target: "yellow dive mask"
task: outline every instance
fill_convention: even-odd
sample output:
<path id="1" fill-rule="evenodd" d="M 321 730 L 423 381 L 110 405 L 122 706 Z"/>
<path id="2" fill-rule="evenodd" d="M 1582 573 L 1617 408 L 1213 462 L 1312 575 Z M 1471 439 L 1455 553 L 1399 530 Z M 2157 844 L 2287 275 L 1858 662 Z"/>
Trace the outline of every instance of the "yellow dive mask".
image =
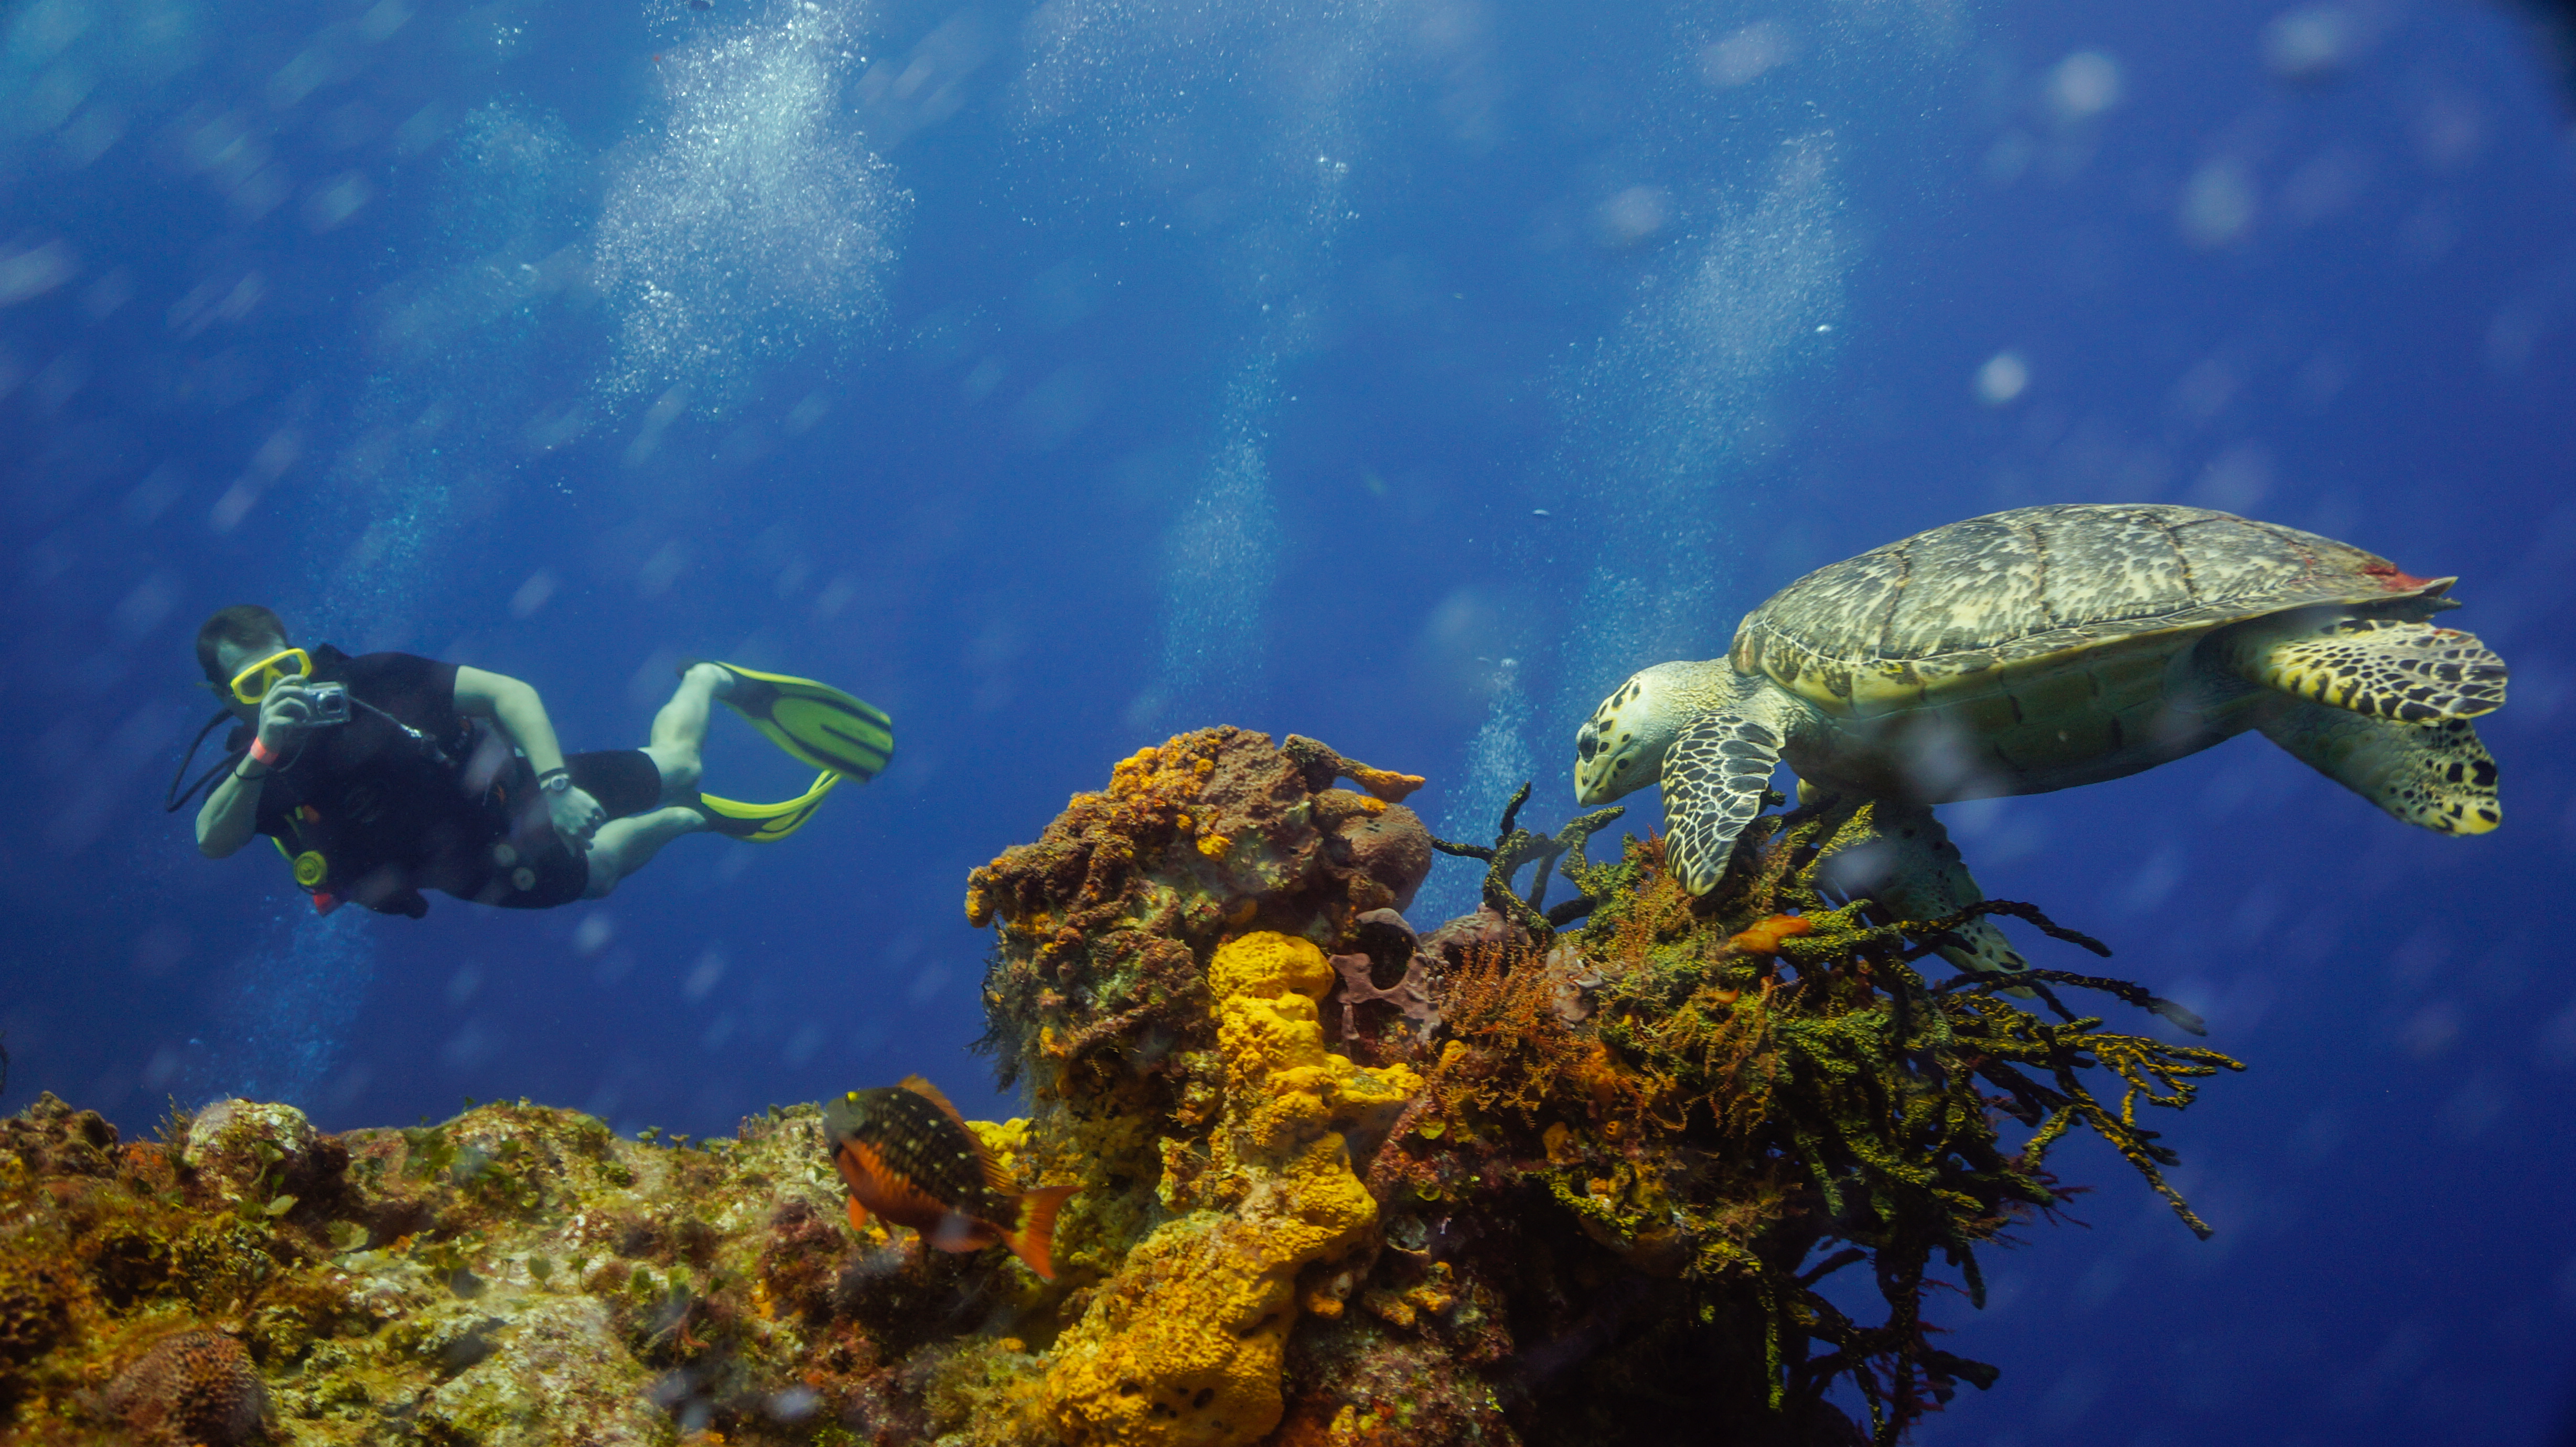
<path id="1" fill-rule="evenodd" d="M 312 668 L 311 658 L 304 649 L 289 647 L 250 664 L 231 677 L 230 688 L 232 697 L 244 705 L 258 705 L 273 686 L 285 678 L 309 678 Z"/>

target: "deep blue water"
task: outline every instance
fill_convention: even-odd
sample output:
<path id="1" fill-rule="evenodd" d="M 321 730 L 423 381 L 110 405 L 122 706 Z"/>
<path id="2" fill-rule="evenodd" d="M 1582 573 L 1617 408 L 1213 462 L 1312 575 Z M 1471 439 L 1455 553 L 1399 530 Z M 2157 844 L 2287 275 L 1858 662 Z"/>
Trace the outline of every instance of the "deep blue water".
<path id="1" fill-rule="evenodd" d="M 1417 803 L 1444 834 L 1478 836 L 1523 777 L 1548 821 L 1569 813 L 1573 727 L 1633 667 L 1721 652 L 1739 614 L 1806 569 L 1949 519 L 2034 501 L 2190 500 L 2326 532 L 2460 582 L 2458 615 L 2513 664 L 2512 703 L 2481 727 L 2504 769 L 2506 827 L 2465 843 L 2407 830 L 2255 737 L 2111 786 L 1945 810 L 1984 886 L 2112 941 L 2118 971 L 2192 1004 L 2248 1069 L 2173 1124 L 2182 1185 L 2219 1234 L 2199 1244 L 2105 1150 L 2068 1150 L 2085 1227 L 2033 1225 L 1947 1344 L 2006 1372 L 1920 1432 L 1925 1443 L 2539 1443 L 2560 1420 L 2576 1346 L 2567 1089 L 2576 1084 L 2576 991 L 2562 963 L 2575 834 L 2576 196 L 2567 108 L 2510 12 L 2436 0 L 2309 6 L 1901 3 L 1572 7 L 1447 0 L 808 4 L 9 0 L 0 6 L 0 450 L 10 588 L 7 747 L 18 768 L 0 996 L 12 1109 L 47 1088 L 136 1128 L 220 1093 L 296 1100 L 328 1128 L 446 1116 L 466 1097 L 525 1096 L 700 1134 L 775 1102 L 927 1072 L 974 1112 L 1008 1110 L 973 1057 L 983 943 L 962 920 L 963 877 L 1139 745 L 1212 721 L 1302 733 L 1433 780 Z M 307 640 L 430 653 L 534 682 L 570 748 L 633 746 L 687 654 L 832 679 L 895 714 L 897 763 L 774 848 L 688 838 L 605 903 L 530 916 L 437 898 L 426 921 L 312 914 L 264 846 L 208 864 L 158 794 L 203 706 L 188 642 L 200 617 L 238 600 L 275 605 Z M 720 714 L 707 785 L 748 798 L 794 790 L 798 768 Z M 1432 921 L 1473 899 L 1450 863 L 1413 912 Z"/>

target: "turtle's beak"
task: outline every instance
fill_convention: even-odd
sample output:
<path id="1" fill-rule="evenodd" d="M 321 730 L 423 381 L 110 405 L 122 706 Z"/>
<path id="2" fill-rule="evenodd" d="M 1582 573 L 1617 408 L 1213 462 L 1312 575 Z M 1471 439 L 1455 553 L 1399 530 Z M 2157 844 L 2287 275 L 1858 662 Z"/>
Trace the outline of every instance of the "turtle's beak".
<path id="1" fill-rule="evenodd" d="M 1595 736 L 1593 755 L 1588 759 L 1578 758 L 1575 779 L 1578 802 L 1588 807 L 1608 803 L 1658 781 L 1660 774 L 1660 756 L 1647 741 L 1631 733 L 1616 747 Z"/>
<path id="2" fill-rule="evenodd" d="M 1578 802 L 1587 805 L 1596 805 L 1627 791 L 1617 787 L 1620 762 L 1595 721 L 1587 721 L 1577 733 L 1577 761 L 1574 772 Z"/>

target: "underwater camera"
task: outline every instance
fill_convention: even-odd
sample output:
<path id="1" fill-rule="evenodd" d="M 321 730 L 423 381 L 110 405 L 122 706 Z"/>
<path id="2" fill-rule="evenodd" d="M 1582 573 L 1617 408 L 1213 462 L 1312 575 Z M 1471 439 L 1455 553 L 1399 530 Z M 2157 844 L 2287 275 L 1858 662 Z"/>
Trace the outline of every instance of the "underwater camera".
<path id="1" fill-rule="evenodd" d="M 218 777 L 236 768 L 245 755 L 245 748 L 235 748 L 183 789 L 182 783 L 209 734 L 219 727 L 238 721 L 228 708 L 209 718 L 192 739 L 165 794 L 165 812 L 177 812 L 202 794 Z M 307 685 L 306 693 L 309 709 L 305 723 L 308 728 L 340 727 L 351 722 L 353 702 L 344 683 L 316 682 Z M 415 738 L 427 742 L 417 731 L 395 720 L 395 726 Z M 255 701 L 242 697 L 243 686 L 237 679 L 234 695 L 246 704 Z M 303 753 L 300 744 L 286 764 L 278 767 L 290 767 Z M 262 681 L 259 691 L 262 696 L 274 678 Z"/>
<path id="2" fill-rule="evenodd" d="M 307 695 L 311 703 L 311 712 L 307 721 L 309 726 L 320 727 L 344 725 L 350 721 L 350 704 L 346 685 L 341 683 L 315 683 L 308 688 Z"/>

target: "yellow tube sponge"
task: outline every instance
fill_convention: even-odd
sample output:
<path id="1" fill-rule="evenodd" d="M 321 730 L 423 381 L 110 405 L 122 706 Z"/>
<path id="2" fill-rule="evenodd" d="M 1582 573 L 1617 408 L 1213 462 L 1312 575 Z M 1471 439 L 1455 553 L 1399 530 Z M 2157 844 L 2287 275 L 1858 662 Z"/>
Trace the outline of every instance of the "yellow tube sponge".
<path id="1" fill-rule="evenodd" d="M 1337 976 L 1320 950 L 1305 939 L 1262 931 L 1222 944 L 1206 972 L 1218 1015 L 1225 1098 L 1204 1171 L 1166 1197 L 1195 1207 L 1139 1242 L 1081 1320 L 1059 1339 L 1043 1396 L 1070 1447 L 1238 1447 L 1268 1434 L 1281 1418 L 1280 1353 L 1298 1311 L 1294 1287 L 1301 1268 L 1344 1256 L 1365 1242 L 1376 1223 L 1376 1205 L 1355 1174 L 1341 1129 L 1381 1126 L 1422 1086 L 1418 1074 L 1400 1065 L 1371 1071 L 1325 1049 L 1317 1005 Z"/>

